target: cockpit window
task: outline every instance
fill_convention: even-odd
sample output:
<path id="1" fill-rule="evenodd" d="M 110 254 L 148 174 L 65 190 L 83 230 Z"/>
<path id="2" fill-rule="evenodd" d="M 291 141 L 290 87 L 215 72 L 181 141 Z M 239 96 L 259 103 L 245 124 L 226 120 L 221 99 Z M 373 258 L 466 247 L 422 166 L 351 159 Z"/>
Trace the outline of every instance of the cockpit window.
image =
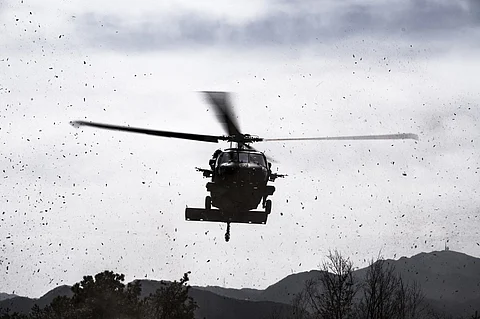
<path id="1" fill-rule="evenodd" d="M 238 152 L 239 158 L 239 163 L 247 163 L 249 162 L 249 158 L 248 153 L 244 153 L 240 152 L 239 154 Z"/>
<path id="2" fill-rule="evenodd" d="M 264 157 L 262 155 L 258 154 L 250 154 L 250 162 L 260 165 L 265 166 L 265 164 Z"/>
<path id="3" fill-rule="evenodd" d="M 219 159 L 219 163 L 237 162 L 237 153 L 233 152 L 224 152 L 226 153 L 222 153 Z"/>
<path id="4" fill-rule="evenodd" d="M 243 163 L 251 163 L 259 165 L 266 166 L 266 164 L 264 158 L 261 154 L 255 154 L 244 152 L 223 152 L 219 157 L 218 162 L 219 164 L 232 162 Z"/>

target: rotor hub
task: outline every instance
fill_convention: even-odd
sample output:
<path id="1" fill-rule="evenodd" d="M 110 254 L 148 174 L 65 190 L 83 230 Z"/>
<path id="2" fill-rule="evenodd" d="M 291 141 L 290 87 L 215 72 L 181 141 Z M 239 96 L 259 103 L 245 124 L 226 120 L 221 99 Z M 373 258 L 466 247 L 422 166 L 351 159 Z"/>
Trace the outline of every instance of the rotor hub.
<path id="1" fill-rule="evenodd" d="M 259 136 L 255 136 L 248 134 L 238 134 L 240 135 L 235 135 L 225 136 L 225 140 L 229 142 L 233 142 L 246 144 L 263 141 L 263 138 L 257 137 Z"/>

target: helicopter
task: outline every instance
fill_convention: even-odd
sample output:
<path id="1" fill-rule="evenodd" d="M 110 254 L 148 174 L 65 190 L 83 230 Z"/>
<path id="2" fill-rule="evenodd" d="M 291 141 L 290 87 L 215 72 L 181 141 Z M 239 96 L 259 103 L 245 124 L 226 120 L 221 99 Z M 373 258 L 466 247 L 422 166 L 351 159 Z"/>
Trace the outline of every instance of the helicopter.
<path id="1" fill-rule="evenodd" d="M 207 190 L 210 194 L 205 197 L 204 207 L 200 208 L 186 207 L 185 212 L 185 220 L 192 221 L 223 222 L 227 224 L 225 239 L 228 243 L 230 236 L 230 223 L 265 224 L 272 209 L 272 201 L 267 197 L 273 195 L 276 188 L 268 183 L 287 176 L 272 172 L 272 159 L 254 148 L 250 144 L 258 142 L 340 140 L 378 140 L 409 139 L 418 140 L 418 135 L 411 133 L 377 135 L 321 137 L 281 138 L 264 138 L 242 133 L 237 122 L 230 99 L 230 93 L 222 92 L 204 91 L 208 101 L 216 113 L 218 120 L 226 131 L 227 135 L 218 136 L 155 130 L 83 121 L 71 121 L 70 124 L 75 127 L 86 126 L 103 129 L 130 132 L 165 137 L 191 140 L 214 143 L 225 141 L 231 143 L 229 148 L 216 150 L 209 161 L 209 168 L 203 168 L 195 167 L 196 171 L 201 172 L 204 177 L 211 179 L 206 185 Z M 263 210 L 256 210 L 261 203 Z"/>

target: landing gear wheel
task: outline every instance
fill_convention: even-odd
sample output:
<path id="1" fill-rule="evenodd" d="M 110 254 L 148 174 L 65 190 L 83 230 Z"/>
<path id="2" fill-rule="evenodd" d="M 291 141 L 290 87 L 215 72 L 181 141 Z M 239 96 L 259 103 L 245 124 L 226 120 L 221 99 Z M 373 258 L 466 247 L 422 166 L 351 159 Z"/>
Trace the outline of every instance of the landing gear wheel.
<path id="1" fill-rule="evenodd" d="M 227 228 L 225 236 L 225 241 L 228 242 L 230 238 L 230 223 L 228 222 L 227 224 Z"/>
<path id="2" fill-rule="evenodd" d="M 271 212 L 272 204 L 271 200 L 267 200 L 265 204 L 265 212 L 266 214 L 270 214 Z"/>
<path id="3" fill-rule="evenodd" d="M 211 207 L 212 201 L 210 196 L 206 196 L 205 201 L 205 209 L 207 210 L 211 210 Z"/>

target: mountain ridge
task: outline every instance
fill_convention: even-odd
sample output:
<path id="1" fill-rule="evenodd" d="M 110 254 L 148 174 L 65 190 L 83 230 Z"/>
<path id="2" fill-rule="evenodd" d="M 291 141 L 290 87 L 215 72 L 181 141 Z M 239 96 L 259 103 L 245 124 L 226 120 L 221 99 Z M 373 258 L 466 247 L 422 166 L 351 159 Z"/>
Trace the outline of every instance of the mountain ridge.
<path id="1" fill-rule="evenodd" d="M 456 314 L 463 313 L 471 313 L 480 303 L 480 259 L 463 253 L 449 250 L 440 251 L 424 252 L 410 257 L 401 257 L 397 260 L 391 259 L 385 259 L 386 263 L 394 265 L 397 272 L 408 282 L 415 281 L 419 283 L 429 302 L 436 309 Z M 192 286 L 190 291 L 192 296 L 201 301 L 199 306 L 212 312 L 210 318 L 221 317 L 216 309 L 217 307 L 224 310 L 231 306 L 247 316 L 251 312 L 263 312 L 262 307 L 269 309 L 288 307 L 296 294 L 302 291 L 306 281 L 317 278 L 321 275 L 322 271 L 318 270 L 312 270 L 289 275 L 264 289 L 243 288 L 239 289 L 214 286 Z M 15 311 L 24 311 L 36 303 L 41 307 L 50 303 L 56 296 L 63 295 L 72 296 L 70 286 L 63 285 L 52 289 L 39 298 L 15 297 L 0 301 L 0 307 L 9 308 Z M 154 292 L 164 280 L 136 279 L 132 281 L 140 281 L 142 288 L 142 298 Z M 367 268 L 362 268 L 354 271 L 354 276 L 359 280 L 365 277 Z"/>

